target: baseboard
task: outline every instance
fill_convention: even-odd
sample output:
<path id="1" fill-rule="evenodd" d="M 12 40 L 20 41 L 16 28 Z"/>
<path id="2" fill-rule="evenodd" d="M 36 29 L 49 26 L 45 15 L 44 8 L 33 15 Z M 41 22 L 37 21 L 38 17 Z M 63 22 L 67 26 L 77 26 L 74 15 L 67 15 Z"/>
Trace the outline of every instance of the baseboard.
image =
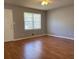
<path id="1" fill-rule="evenodd" d="M 51 36 L 62 38 L 74 40 L 74 38 L 64 37 L 65 36 L 60 36 L 48 34 L 46 35 Z"/>
<path id="2" fill-rule="evenodd" d="M 26 37 L 15 39 L 8 41 L 3 41 L 6 42 L 16 41 L 20 40 L 32 38 L 36 37 L 45 36 L 47 34 L 42 34 L 40 35 L 35 35 Z"/>
<path id="3" fill-rule="evenodd" d="M 53 35 L 49 34 L 43 34 L 41 35 L 37 35 L 26 37 L 16 39 L 10 40 L 13 41 L 18 41 L 19 40 L 32 38 L 36 37 L 45 36 L 45 35 L 57 37 L 62 38 L 69 39 L 73 40 L 75 38 L 71 38 L 62 36 Z M 7 42 L 11 42 L 9 41 L 4 41 Z"/>
<path id="4" fill-rule="evenodd" d="M 25 39 L 33 38 L 43 36 L 47 35 L 45 34 L 41 34 L 43 35 L 37 35 L 25 37 L 16 39 L 12 40 L 15 41 Z"/>

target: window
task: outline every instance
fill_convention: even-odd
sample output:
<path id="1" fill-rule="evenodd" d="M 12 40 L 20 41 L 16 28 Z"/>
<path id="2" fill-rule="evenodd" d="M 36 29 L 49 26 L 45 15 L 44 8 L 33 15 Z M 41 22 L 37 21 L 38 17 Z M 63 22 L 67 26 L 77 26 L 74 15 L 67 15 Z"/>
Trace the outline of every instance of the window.
<path id="1" fill-rule="evenodd" d="M 41 29 L 41 14 L 32 13 L 24 12 L 24 29 L 26 30 L 37 29 Z"/>

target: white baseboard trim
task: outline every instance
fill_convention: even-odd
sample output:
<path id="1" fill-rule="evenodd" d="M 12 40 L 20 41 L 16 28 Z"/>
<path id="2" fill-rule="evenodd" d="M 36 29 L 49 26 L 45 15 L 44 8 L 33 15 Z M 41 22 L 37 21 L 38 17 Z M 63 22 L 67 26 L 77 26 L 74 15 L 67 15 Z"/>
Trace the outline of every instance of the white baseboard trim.
<path id="1" fill-rule="evenodd" d="M 22 40 L 23 39 L 27 39 L 31 38 L 38 37 L 46 35 L 47 34 L 44 34 L 40 35 L 35 35 L 22 38 L 15 39 L 12 41 Z"/>
<path id="2" fill-rule="evenodd" d="M 37 37 L 43 36 L 47 34 L 42 34 L 40 35 L 35 35 L 26 37 L 15 39 L 7 41 L 3 41 L 5 42 L 7 42 L 16 41 L 26 39 Z"/>
<path id="3" fill-rule="evenodd" d="M 56 37 L 62 38 L 74 40 L 74 38 L 64 37 L 65 36 L 60 36 L 48 34 L 46 35 Z"/>
<path id="4" fill-rule="evenodd" d="M 54 35 L 48 34 L 40 34 L 42 35 L 38 35 L 30 36 L 22 38 L 15 39 L 11 40 L 10 41 L 16 41 L 26 39 L 37 37 L 44 36 L 46 35 L 56 37 L 68 39 L 74 40 L 74 38 L 72 38 L 61 36 Z M 5 42 L 9 42 L 9 41 L 5 41 Z"/>

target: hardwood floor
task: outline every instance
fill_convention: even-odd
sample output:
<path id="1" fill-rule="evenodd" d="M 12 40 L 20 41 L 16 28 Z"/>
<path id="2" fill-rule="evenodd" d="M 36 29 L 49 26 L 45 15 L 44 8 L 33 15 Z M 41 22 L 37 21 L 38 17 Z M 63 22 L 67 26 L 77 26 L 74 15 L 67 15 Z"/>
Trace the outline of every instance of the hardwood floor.
<path id="1" fill-rule="evenodd" d="M 65 39 L 59 38 L 48 36 L 42 36 L 40 37 L 39 37 L 28 39 L 21 40 L 13 42 L 9 42 L 5 43 L 4 49 L 5 59 L 74 59 L 74 41 L 72 40 Z"/>

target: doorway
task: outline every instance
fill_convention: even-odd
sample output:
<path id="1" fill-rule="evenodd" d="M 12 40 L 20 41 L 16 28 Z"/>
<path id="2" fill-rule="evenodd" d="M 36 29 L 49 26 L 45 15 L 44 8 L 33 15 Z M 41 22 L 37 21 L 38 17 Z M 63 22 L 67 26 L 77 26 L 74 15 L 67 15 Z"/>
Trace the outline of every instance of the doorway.
<path id="1" fill-rule="evenodd" d="M 4 39 L 5 43 L 7 41 L 12 41 L 14 37 L 14 35 L 13 32 L 14 34 L 13 27 L 13 14 L 12 9 L 4 9 Z"/>

